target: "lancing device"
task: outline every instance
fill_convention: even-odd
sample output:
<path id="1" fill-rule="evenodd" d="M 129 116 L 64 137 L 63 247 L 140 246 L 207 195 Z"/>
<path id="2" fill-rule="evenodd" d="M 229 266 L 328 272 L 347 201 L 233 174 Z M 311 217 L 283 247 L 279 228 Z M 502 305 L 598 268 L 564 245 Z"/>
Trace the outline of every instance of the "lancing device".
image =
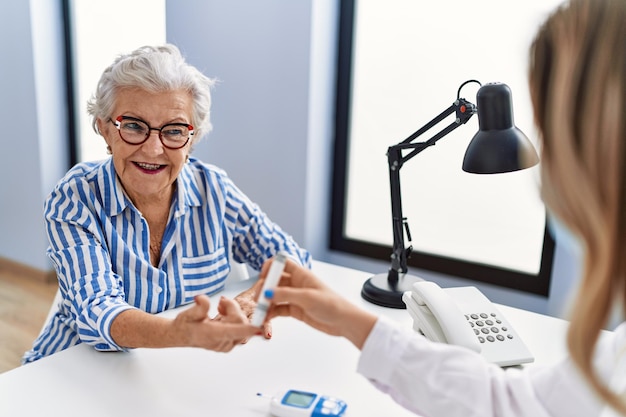
<path id="1" fill-rule="evenodd" d="M 277 286 L 280 280 L 280 278 L 285 267 L 287 256 L 284 252 L 280 252 L 275 255 L 267 275 L 251 320 L 252 325 L 257 326 L 261 326 L 266 318 L 270 303 L 264 296 L 266 290 L 271 289 Z"/>

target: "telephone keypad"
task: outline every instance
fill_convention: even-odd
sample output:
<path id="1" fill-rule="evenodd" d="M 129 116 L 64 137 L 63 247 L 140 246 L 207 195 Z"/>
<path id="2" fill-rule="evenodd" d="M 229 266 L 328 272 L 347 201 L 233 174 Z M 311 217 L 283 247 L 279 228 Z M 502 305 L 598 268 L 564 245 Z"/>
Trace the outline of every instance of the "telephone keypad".
<path id="1" fill-rule="evenodd" d="M 477 336 L 480 343 L 502 341 L 510 340 L 514 338 L 513 334 L 508 333 L 508 328 L 505 326 L 497 326 L 502 324 L 502 322 L 495 313 L 474 313 L 465 315 L 466 318 Z"/>

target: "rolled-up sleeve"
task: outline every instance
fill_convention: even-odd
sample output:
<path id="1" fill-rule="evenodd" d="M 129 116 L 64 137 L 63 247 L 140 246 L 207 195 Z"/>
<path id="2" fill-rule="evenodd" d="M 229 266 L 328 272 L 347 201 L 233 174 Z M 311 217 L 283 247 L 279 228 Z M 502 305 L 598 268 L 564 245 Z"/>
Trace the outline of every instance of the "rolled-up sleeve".
<path id="1" fill-rule="evenodd" d="M 292 236 L 288 234 L 278 225 L 270 220 L 260 207 L 249 199 L 228 177 L 223 177 L 222 181 L 226 195 L 226 218 L 229 230 L 233 232 L 233 253 L 236 261 L 251 264 L 255 269 L 260 270 L 264 262 L 280 251 L 286 252 L 294 261 L 307 268 L 311 269 L 311 256 L 309 252 L 298 245 Z"/>
<path id="2" fill-rule="evenodd" d="M 122 279 L 112 271 L 110 259 L 98 221 L 85 204 L 78 198 L 76 188 L 66 186 L 52 193 L 45 207 L 45 216 L 50 244 L 47 254 L 55 266 L 64 302 L 62 312 L 66 317 L 66 325 L 73 327 L 81 342 L 94 346 L 97 350 L 125 350 L 115 343 L 110 333 L 111 323 L 123 311 L 134 308 L 125 302 Z"/>

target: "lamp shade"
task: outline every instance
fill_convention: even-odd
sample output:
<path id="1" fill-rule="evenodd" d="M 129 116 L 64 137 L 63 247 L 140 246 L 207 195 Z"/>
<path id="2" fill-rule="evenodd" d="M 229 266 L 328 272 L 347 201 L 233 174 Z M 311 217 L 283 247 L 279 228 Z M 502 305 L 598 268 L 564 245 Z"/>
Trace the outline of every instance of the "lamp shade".
<path id="1" fill-rule="evenodd" d="M 514 125 L 511 89 L 504 83 L 490 83 L 482 86 L 477 93 L 477 110 L 479 122 L 479 130 L 471 141 L 466 151 L 462 168 L 467 172 L 481 174 L 489 174 L 511 172 L 531 167 L 539 163 L 539 158 L 532 144 L 523 132 Z"/>

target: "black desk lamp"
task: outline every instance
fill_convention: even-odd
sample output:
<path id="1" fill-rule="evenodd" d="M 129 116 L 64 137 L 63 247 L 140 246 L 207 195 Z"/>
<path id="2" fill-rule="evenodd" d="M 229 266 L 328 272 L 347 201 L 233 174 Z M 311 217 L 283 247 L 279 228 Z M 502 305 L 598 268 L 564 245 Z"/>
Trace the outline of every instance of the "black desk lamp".
<path id="1" fill-rule="evenodd" d="M 477 112 L 479 120 L 479 130 L 471 141 L 466 151 L 462 167 L 465 172 L 484 174 L 503 173 L 515 171 L 531 167 L 539 162 L 538 155 L 527 137 L 515 126 L 513 121 L 511 91 L 505 83 L 491 83 L 484 85 L 474 79 L 463 83 L 458 89 L 456 102 L 403 141 L 388 148 L 387 154 L 390 178 L 393 237 L 393 251 L 391 255 L 391 266 L 388 273 L 375 275 L 364 283 L 361 294 L 364 299 L 378 305 L 394 308 L 406 308 L 401 298 L 404 292 L 411 289 L 413 283 L 422 279 L 407 273 L 407 262 L 413 247 L 405 248 L 404 231 L 410 243 L 411 237 L 407 221 L 403 216 L 402 209 L 399 171 L 403 164 L 466 122 Z M 415 139 L 453 113 L 456 112 L 456 120 L 425 142 L 412 143 Z M 477 106 L 460 97 L 461 88 L 472 81 L 481 85 L 476 97 Z M 410 152 L 403 156 L 404 150 Z"/>

